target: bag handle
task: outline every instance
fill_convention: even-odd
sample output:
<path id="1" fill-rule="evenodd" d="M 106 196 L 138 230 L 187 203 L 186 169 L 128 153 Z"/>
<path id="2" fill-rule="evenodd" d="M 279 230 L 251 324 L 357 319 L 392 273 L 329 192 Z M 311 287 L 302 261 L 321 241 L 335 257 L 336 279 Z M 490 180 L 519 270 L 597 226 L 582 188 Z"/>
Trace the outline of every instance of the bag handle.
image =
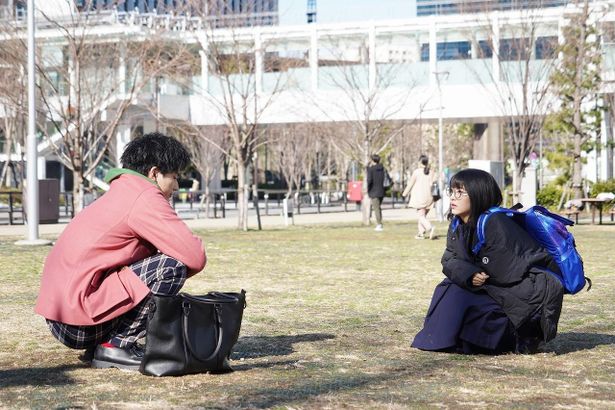
<path id="1" fill-rule="evenodd" d="M 207 361 L 211 360 L 217 356 L 220 350 L 222 345 L 223 335 L 223 329 L 221 325 L 220 314 L 220 307 L 219 303 L 214 305 L 215 319 L 215 328 L 217 336 L 216 335 L 217 340 L 216 347 L 211 355 L 204 359 L 195 354 L 195 350 L 190 341 L 188 333 L 188 318 L 190 311 L 191 307 L 189 302 L 185 301 L 182 302 L 183 318 L 182 323 L 184 339 L 186 343 L 188 348 L 191 352 L 198 360 L 203 361 Z M 202 298 L 194 298 L 199 300 Z"/>
<path id="2" fill-rule="evenodd" d="M 219 292 L 210 292 L 209 294 L 202 296 L 196 296 L 184 293 L 181 293 L 182 298 L 186 300 L 193 301 L 197 303 L 219 304 L 224 303 L 238 303 L 239 299 L 236 297 L 225 293 Z"/>

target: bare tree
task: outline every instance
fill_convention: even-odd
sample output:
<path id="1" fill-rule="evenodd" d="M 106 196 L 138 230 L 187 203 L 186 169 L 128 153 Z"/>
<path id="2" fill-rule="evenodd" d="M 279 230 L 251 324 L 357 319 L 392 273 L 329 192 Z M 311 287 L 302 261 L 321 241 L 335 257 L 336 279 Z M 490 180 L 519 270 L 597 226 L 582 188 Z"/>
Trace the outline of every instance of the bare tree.
<path id="1" fill-rule="evenodd" d="M 218 117 L 227 127 L 231 146 L 226 157 L 235 164 L 237 170 L 238 218 L 238 227 L 243 230 L 248 230 L 248 208 L 249 186 L 247 182 L 247 172 L 259 147 L 267 142 L 261 125 L 263 116 L 275 98 L 283 89 L 288 79 L 285 73 L 294 63 L 292 59 L 282 59 L 274 52 L 268 52 L 267 48 L 275 39 L 262 37 L 258 30 L 242 29 L 239 25 L 245 22 L 226 19 L 224 29 L 216 29 L 226 13 L 228 5 L 219 5 L 220 9 L 204 8 L 199 1 L 191 3 L 191 12 L 193 16 L 201 16 L 208 24 L 206 30 L 199 32 L 196 39 L 205 70 L 213 77 L 212 84 L 193 85 L 195 93 L 202 96 L 206 110 L 213 110 Z M 265 90 L 263 86 L 263 72 L 275 72 L 279 73 Z M 256 189 L 256 181 L 254 181 L 253 196 Z"/>
<path id="2" fill-rule="evenodd" d="M 575 199 L 583 197 L 582 172 L 582 160 L 581 155 L 592 138 L 600 134 L 600 128 L 602 113 L 601 100 L 598 94 L 601 81 L 601 59 L 600 40 L 592 11 L 587 0 L 575 2 L 575 8 L 571 10 L 567 24 L 563 28 L 564 41 L 558 48 L 560 59 L 558 70 L 553 73 L 551 79 L 562 103 L 550 122 L 553 131 L 568 136 L 572 146 L 570 152 L 573 159 L 572 166 L 572 187 Z"/>
<path id="3" fill-rule="evenodd" d="M 516 196 L 521 190 L 521 183 L 524 172 L 529 163 L 528 157 L 535 148 L 547 113 L 552 100 L 549 90 L 550 84 L 548 79 L 555 66 L 556 58 L 557 37 L 546 37 L 539 35 L 544 24 L 540 19 L 540 10 L 518 10 L 510 20 L 499 18 L 497 14 L 486 14 L 476 19 L 483 29 L 468 34 L 476 51 L 476 56 L 484 63 L 484 69 L 475 70 L 476 79 L 481 83 L 499 110 L 504 121 L 509 150 L 513 163 L 513 189 Z"/>
<path id="4" fill-rule="evenodd" d="M 272 138 L 271 137 L 268 146 L 272 148 L 275 153 L 275 161 L 278 165 L 280 170 L 287 185 L 287 198 L 292 198 L 293 192 L 300 190 L 302 177 L 308 180 L 311 173 L 311 166 L 318 150 L 318 137 L 315 132 L 314 127 L 309 123 L 300 124 L 286 125 L 282 127 L 277 127 Z"/>
<path id="5" fill-rule="evenodd" d="M 375 41 L 366 37 L 356 53 L 352 53 L 351 48 L 333 38 L 327 39 L 331 46 L 329 52 L 331 59 L 322 63 L 330 66 L 328 71 L 323 76 L 337 92 L 335 101 L 325 104 L 320 101 L 315 102 L 326 116 L 341 115 L 348 126 L 348 132 L 330 141 L 335 148 L 360 165 L 366 175 L 371 155 L 382 152 L 401 131 L 401 124 L 388 121 L 403 108 L 415 85 L 415 80 L 409 79 L 401 90 L 392 86 L 403 65 L 394 63 L 374 65 L 376 56 L 374 49 L 370 50 L 370 43 L 374 45 Z M 370 204 L 367 194 L 367 180 L 364 176 L 363 182 L 362 219 L 364 224 L 369 224 Z M 373 59 L 371 66 L 367 63 Z"/>
<path id="6" fill-rule="evenodd" d="M 82 208 L 85 185 L 105 156 L 122 117 L 139 92 L 157 72 L 175 63 L 171 47 L 146 28 L 129 42 L 118 46 L 116 36 L 125 34 L 111 32 L 102 37 L 94 28 L 101 23 L 97 14 L 75 11 L 67 21 L 45 16 L 45 21 L 55 30 L 54 41 L 43 44 L 38 67 L 41 104 L 39 115 L 39 129 L 44 133 L 45 139 L 63 164 L 72 171 L 77 211 Z"/>
<path id="7" fill-rule="evenodd" d="M 194 165 L 201 175 L 203 181 L 204 203 L 207 217 L 210 216 L 211 193 L 210 186 L 214 178 L 219 172 L 222 167 L 224 159 L 227 154 L 229 141 L 226 126 L 196 126 L 188 122 L 165 122 L 167 131 L 179 138 L 187 148 L 191 156 Z"/>
<path id="8" fill-rule="evenodd" d="M 6 36 L 0 43 L 0 103 L 3 112 L 1 130 L 4 141 L 3 153 L 6 159 L 4 165 L 0 171 L 0 186 L 5 185 L 10 186 L 10 170 L 16 168 L 12 161 L 12 153 L 20 151 L 24 144 L 24 127 L 27 108 L 26 95 L 25 56 L 23 52 L 23 42 L 18 36 L 12 21 L 0 21 L 0 32 Z M 13 175 L 13 178 L 21 185 L 21 175 Z"/>

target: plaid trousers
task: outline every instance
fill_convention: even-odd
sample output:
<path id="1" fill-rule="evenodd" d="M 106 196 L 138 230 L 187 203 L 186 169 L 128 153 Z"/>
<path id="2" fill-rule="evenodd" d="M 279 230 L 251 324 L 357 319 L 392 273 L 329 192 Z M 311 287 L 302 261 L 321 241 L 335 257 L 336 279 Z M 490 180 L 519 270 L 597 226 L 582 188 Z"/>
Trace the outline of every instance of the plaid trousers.
<path id="1" fill-rule="evenodd" d="M 149 295 L 132 309 L 124 314 L 110 321 L 91 326 L 84 326 L 70 325 L 55 321 L 47 320 L 48 325 L 53 335 L 63 344 L 73 349 L 86 349 L 108 341 L 115 346 L 124 348 L 132 345 L 139 339 L 145 336 L 147 319 Z M 178 293 L 184 284 L 187 277 L 187 270 L 185 265 L 181 262 L 164 254 L 159 253 L 135 263 L 129 266 L 150 289 L 152 294 L 161 295 L 174 295 Z"/>

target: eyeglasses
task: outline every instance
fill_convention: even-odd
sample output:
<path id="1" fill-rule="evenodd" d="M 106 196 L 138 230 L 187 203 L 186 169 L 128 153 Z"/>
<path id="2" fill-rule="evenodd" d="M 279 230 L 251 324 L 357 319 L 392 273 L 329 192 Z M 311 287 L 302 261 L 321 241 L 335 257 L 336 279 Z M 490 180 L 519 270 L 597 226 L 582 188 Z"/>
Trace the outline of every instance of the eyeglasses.
<path id="1" fill-rule="evenodd" d="M 465 196 L 468 196 L 468 193 L 466 191 L 449 189 L 447 192 L 447 194 L 449 198 L 458 200 Z"/>

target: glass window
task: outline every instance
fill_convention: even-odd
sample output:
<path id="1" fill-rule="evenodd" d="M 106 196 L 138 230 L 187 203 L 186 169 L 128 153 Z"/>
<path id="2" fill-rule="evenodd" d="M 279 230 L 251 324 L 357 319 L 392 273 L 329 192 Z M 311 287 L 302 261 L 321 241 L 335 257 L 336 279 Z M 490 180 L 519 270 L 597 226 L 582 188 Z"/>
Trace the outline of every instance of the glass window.
<path id="1" fill-rule="evenodd" d="M 556 57 L 556 53 L 558 44 L 558 40 L 557 36 L 551 36 L 547 37 L 539 37 L 536 41 L 536 59 L 551 59 Z"/>
<path id="2" fill-rule="evenodd" d="M 437 61 L 468 59 L 471 58 L 471 44 L 467 41 L 459 41 L 457 42 L 449 42 L 437 43 Z M 424 42 L 421 46 L 421 62 L 429 61 L 429 44 Z"/>
<path id="3" fill-rule="evenodd" d="M 481 40 L 479 41 L 478 54 L 478 58 L 491 58 L 493 55 L 493 51 L 492 42 L 489 40 Z"/>
<path id="4" fill-rule="evenodd" d="M 522 61 L 528 59 L 530 52 L 530 48 L 529 39 L 525 38 L 521 38 L 517 39 L 504 39 L 500 40 L 499 49 L 500 60 L 505 61 Z"/>

